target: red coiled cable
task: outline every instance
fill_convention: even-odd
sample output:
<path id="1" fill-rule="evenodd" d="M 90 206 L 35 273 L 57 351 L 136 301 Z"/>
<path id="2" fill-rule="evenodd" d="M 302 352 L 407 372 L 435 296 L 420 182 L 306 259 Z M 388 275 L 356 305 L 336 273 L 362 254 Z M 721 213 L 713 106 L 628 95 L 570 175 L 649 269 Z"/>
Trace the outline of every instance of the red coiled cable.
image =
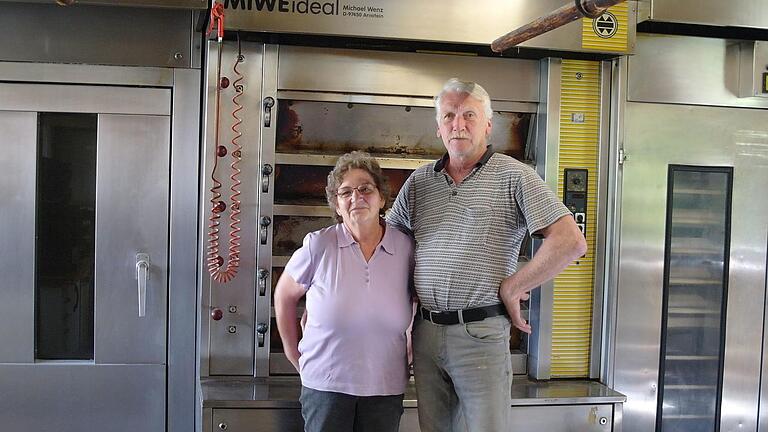
<path id="1" fill-rule="evenodd" d="M 224 259 L 219 253 L 219 230 L 221 214 L 226 210 L 226 205 L 221 198 L 220 188 L 223 184 L 215 177 L 219 158 L 224 156 L 228 153 L 226 147 L 220 145 L 220 106 L 221 92 L 223 85 L 221 75 L 221 41 L 219 45 L 219 55 L 217 67 L 217 82 L 215 108 L 215 137 L 214 160 L 211 176 L 212 182 L 210 203 L 211 207 L 211 215 L 209 219 L 207 258 L 207 267 L 212 279 L 219 283 L 227 283 L 235 277 L 238 271 L 240 262 L 240 210 L 241 205 L 239 188 L 241 184 L 239 177 L 241 171 L 238 166 L 242 158 L 242 147 L 239 142 L 242 134 L 239 129 L 242 119 L 237 115 L 244 107 L 238 102 L 243 93 L 243 88 L 242 84 L 243 76 L 238 70 L 238 66 L 243 60 L 238 39 L 238 56 L 232 69 L 238 77 L 233 84 L 235 91 L 232 101 L 235 108 L 232 113 L 233 121 L 231 128 L 234 134 L 231 143 L 233 148 L 231 165 L 232 173 L 230 177 L 232 183 L 230 189 L 232 193 L 229 198 L 230 223 L 229 244 L 226 267 L 224 267 Z M 212 11 L 212 23 L 215 17 L 219 22 L 219 42 L 223 34 L 223 7 L 218 3 Z"/>

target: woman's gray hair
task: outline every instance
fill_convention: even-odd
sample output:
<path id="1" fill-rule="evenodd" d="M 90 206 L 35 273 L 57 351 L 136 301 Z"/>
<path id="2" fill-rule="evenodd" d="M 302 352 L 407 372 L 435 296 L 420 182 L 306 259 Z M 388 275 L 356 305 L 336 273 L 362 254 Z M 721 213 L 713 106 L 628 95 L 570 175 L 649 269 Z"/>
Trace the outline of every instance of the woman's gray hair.
<path id="1" fill-rule="evenodd" d="M 439 124 L 441 118 L 440 105 L 443 95 L 450 92 L 459 93 L 466 93 L 478 100 L 482 103 L 485 117 L 489 120 L 493 117 L 493 112 L 489 95 L 485 89 L 477 83 L 468 81 L 463 81 L 457 78 L 450 78 L 443 86 L 442 90 L 435 96 L 434 101 L 436 112 L 436 119 Z"/>
<path id="2" fill-rule="evenodd" d="M 336 163 L 334 168 L 328 175 L 326 189 L 326 198 L 337 222 L 343 221 L 337 210 L 336 194 L 339 187 L 342 184 L 344 175 L 349 171 L 353 169 L 362 169 L 370 174 L 378 191 L 385 200 L 385 206 L 381 210 L 381 217 L 390 204 L 390 189 L 388 181 L 376 159 L 366 152 L 358 151 L 353 151 L 341 156 Z"/>

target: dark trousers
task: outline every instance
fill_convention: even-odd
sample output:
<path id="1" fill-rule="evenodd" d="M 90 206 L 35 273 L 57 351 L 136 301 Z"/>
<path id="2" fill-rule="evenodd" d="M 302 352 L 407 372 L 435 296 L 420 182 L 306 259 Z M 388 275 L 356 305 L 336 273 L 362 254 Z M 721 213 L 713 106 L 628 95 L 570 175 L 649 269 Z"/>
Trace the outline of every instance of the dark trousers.
<path id="1" fill-rule="evenodd" d="M 305 426 L 305 432 L 398 432 L 400 420 L 403 411 L 403 395 L 385 396 L 356 396 L 340 393 L 315 390 L 302 386 L 300 400 Z"/>

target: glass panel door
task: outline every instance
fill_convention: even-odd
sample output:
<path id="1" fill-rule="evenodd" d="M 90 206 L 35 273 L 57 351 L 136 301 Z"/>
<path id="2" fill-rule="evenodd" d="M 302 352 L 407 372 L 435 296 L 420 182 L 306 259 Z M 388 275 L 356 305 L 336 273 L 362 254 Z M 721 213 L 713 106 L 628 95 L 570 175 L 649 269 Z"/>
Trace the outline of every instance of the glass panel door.
<path id="1" fill-rule="evenodd" d="M 662 339 L 659 387 L 660 391 L 657 427 L 658 431 L 718 431 L 724 347 L 725 316 L 727 292 L 730 220 L 730 198 L 732 187 L 732 168 L 691 167 L 672 165 L 669 170 L 663 310 L 662 321 Z"/>
<path id="2" fill-rule="evenodd" d="M 92 360 L 94 348 L 94 284 L 96 176 L 97 115 L 76 113 L 40 113 L 38 117 L 37 185 L 36 252 L 35 351 L 37 360 Z"/>

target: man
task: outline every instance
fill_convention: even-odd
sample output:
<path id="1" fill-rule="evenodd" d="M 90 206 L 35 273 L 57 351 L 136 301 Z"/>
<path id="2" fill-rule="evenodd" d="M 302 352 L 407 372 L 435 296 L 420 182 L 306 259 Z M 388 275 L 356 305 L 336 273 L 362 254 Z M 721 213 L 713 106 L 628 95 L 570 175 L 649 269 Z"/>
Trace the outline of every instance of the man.
<path id="1" fill-rule="evenodd" d="M 509 420 L 512 376 L 509 346 L 510 324 L 529 334 L 532 328 L 521 316 L 520 301 L 528 299 L 528 292 L 554 277 L 572 261 L 586 253 L 586 243 L 570 213 L 532 169 L 508 156 L 494 153 L 487 143 L 492 127 L 492 111 L 488 94 L 479 84 L 453 79 L 448 81 L 435 99 L 437 132 L 448 151 L 440 160 L 415 170 L 403 186 L 389 215 L 389 222 L 412 234 L 416 242 L 414 281 L 420 304 L 413 330 L 414 373 L 416 381 L 421 432 L 467 430 L 471 432 L 503 431 L 512 430 Z M 528 265 L 516 272 L 516 263 L 525 231 L 544 238 L 543 244 Z"/>

